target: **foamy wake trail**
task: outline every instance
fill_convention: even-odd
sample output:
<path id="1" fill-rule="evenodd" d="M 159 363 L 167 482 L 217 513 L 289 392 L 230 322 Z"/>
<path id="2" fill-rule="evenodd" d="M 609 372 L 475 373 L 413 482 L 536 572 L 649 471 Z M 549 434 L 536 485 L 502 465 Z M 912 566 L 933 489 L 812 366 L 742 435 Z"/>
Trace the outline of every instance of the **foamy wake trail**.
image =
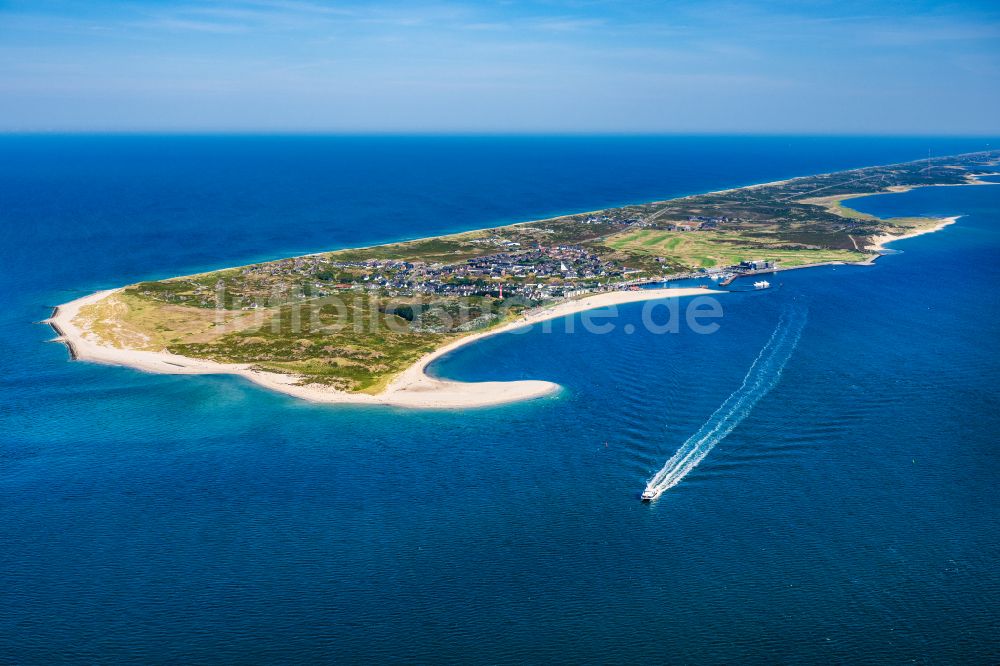
<path id="1" fill-rule="evenodd" d="M 784 313 L 773 333 L 752 364 L 741 385 L 678 450 L 648 482 L 646 490 L 654 490 L 658 494 L 676 485 L 705 458 L 715 445 L 724 438 L 741 422 L 747 417 L 757 402 L 776 385 L 785 366 L 796 347 L 807 319 L 807 311 L 803 309 Z"/>

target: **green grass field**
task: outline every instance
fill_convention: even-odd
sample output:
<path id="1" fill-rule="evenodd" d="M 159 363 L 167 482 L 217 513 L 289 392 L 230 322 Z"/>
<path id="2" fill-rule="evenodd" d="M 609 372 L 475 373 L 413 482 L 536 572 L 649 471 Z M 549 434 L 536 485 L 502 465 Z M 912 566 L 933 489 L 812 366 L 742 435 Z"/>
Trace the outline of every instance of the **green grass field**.
<path id="1" fill-rule="evenodd" d="M 619 234 L 608 239 L 603 243 L 616 251 L 632 254 L 642 254 L 661 257 L 675 263 L 693 268 L 707 268 L 727 266 L 746 260 L 774 260 L 784 267 L 788 267 L 827 262 L 855 262 L 864 260 L 868 255 L 856 251 L 833 249 L 810 249 L 783 244 L 777 237 L 773 243 L 761 235 L 751 236 L 733 232 L 679 232 L 650 229 L 640 229 Z"/>

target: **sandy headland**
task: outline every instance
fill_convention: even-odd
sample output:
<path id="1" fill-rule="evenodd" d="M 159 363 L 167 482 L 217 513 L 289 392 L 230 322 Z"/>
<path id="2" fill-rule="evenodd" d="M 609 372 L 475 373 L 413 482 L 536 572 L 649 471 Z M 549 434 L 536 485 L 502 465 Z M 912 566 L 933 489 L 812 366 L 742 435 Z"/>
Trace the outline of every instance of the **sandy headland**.
<path id="1" fill-rule="evenodd" d="M 457 339 L 427 354 L 394 378 L 382 392 L 375 394 L 345 392 L 320 384 L 300 384 L 296 376 L 256 370 L 247 364 L 227 364 L 177 355 L 166 351 L 143 351 L 116 347 L 101 343 L 79 318 L 81 308 L 101 301 L 121 289 L 100 291 L 59 306 L 47 322 L 58 333 L 57 340 L 67 344 L 74 359 L 133 368 L 147 372 L 165 374 L 230 374 L 242 376 L 266 388 L 312 402 L 332 404 L 365 404 L 430 409 L 457 409 L 489 406 L 544 397 L 558 392 L 561 387 L 555 383 L 538 380 L 476 382 L 460 382 L 436 378 L 427 374 L 427 368 L 435 360 L 455 350 L 484 338 L 532 326 L 539 323 L 588 311 L 642 301 L 725 293 L 721 291 L 702 288 L 662 288 L 633 291 L 610 291 L 528 311 L 517 319 L 501 326 Z"/>
<path id="2" fill-rule="evenodd" d="M 886 234 L 873 237 L 871 247 L 877 250 L 883 250 L 887 249 L 885 246 L 890 243 L 922 235 L 939 231 L 950 225 L 954 224 L 961 216 L 959 215 L 939 219 L 935 225 L 911 231 L 900 235 Z M 877 256 L 872 259 L 873 261 L 878 258 Z"/>

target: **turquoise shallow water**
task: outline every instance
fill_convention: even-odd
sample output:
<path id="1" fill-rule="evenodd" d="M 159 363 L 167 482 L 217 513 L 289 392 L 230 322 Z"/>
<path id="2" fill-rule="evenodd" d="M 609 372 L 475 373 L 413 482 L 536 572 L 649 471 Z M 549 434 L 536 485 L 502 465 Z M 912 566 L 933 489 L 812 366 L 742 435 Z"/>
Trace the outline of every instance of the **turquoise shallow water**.
<path id="1" fill-rule="evenodd" d="M 933 188 L 854 201 L 857 208 L 880 215 L 964 214 L 958 225 L 895 245 L 902 252 L 865 267 L 833 267 L 781 273 L 770 292 L 725 295 L 718 333 L 652 335 L 641 326 L 642 305 L 625 306 L 609 335 L 536 331 L 487 339 L 440 360 L 433 372 L 461 379 L 543 378 L 566 387 L 553 399 L 463 413 L 320 407 L 292 400 L 229 377 L 166 377 L 70 362 L 47 328 L 30 323 L 82 290 L 303 251 L 424 234 L 924 155 L 928 140 L 676 138 L 648 139 L 201 139 L 5 138 L 2 186 L 4 335 L 0 344 L 0 661 L 12 663 L 123 661 L 432 661 L 436 662 L 847 661 L 995 662 L 999 657 L 998 509 L 992 497 L 1000 472 L 995 434 L 1000 426 L 997 359 L 1000 187 Z M 737 389 L 784 312 L 805 313 L 803 332 L 776 384 L 690 474 L 652 506 L 636 500 L 646 480 Z M 978 143 L 940 140 L 937 153 L 979 148 Z"/>

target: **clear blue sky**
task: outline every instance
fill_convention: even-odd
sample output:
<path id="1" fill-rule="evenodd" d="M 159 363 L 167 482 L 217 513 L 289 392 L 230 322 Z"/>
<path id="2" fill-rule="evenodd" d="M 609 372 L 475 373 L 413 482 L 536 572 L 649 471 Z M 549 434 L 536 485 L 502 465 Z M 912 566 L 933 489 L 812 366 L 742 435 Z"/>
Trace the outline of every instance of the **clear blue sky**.
<path id="1" fill-rule="evenodd" d="M 0 0 L 0 131 L 146 131 L 519 132 L 701 132 L 959 134 L 1000 135 L 1000 2 L 868 1 L 725 2 L 564 0 L 475 2 L 267 0 L 212 1 Z"/>

